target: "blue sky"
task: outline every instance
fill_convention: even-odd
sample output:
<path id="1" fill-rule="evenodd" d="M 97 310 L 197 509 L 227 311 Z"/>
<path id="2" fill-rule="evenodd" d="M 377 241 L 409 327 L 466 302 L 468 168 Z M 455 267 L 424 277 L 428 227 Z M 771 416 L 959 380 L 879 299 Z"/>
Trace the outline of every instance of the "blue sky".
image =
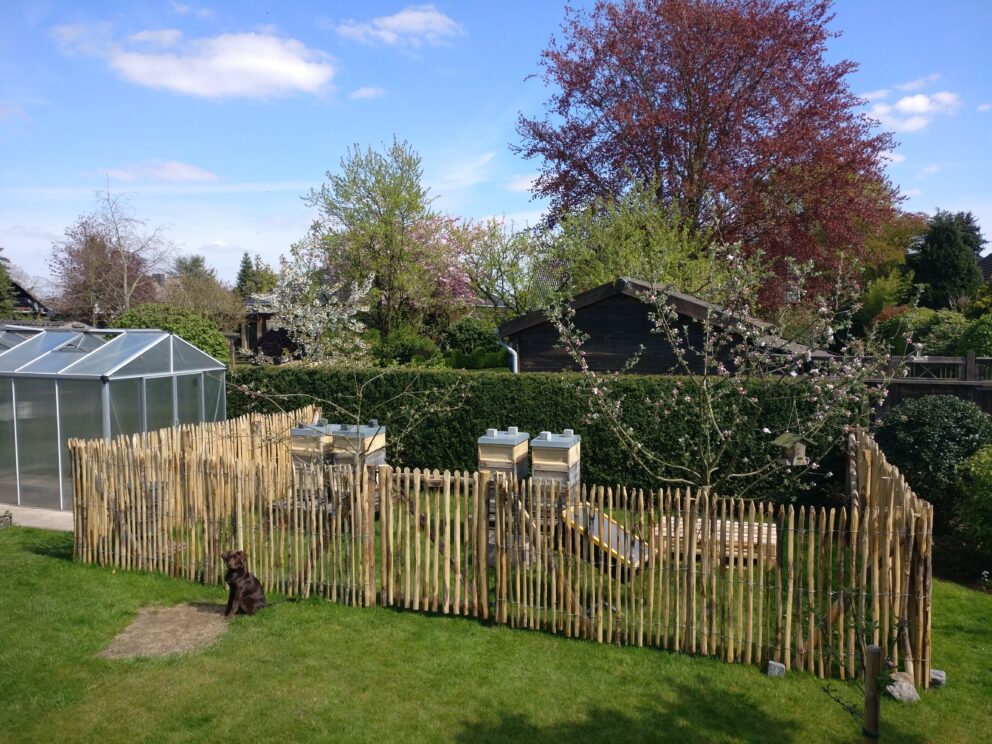
<path id="1" fill-rule="evenodd" d="M 183 253 L 202 253 L 224 278 L 232 279 L 243 250 L 273 261 L 303 234 L 313 215 L 299 197 L 319 185 L 351 144 L 380 146 L 395 134 L 418 149 L 439 209 L 470 219 L 504 214 L 520 225 L 537 220 L 543 207 L 526 190 L 537 166 L 511 153 L 518 112 L 537 114 L 547 93 L 539 80 L 525 78 L 537 70 L 538 53 L 560 26 L 564 5 L 556 0 L 411 4 L 400 2 L 108 2 L 4 2 L 0 8 L 0 242 L 6 256 L 30 275 L 46 276 L 49 247 L 78 216 L 94 208 L 94 191 L 107 188 L 128 195 L 136 214 L 153 226 L 162 225 Z M 890 176 L 907 197 L 906 208 L 971 210 L 992 239 L 992 50 L 992 2 L 960 0 L 945 3 L 841 0 L 832 28 L 844 34 L 830 44 L 832 59 L 849 58 L 861 64 L 850 80 L 853 90 L 870 98 L 866 106 L 900 141 L 889 164 Z"/>

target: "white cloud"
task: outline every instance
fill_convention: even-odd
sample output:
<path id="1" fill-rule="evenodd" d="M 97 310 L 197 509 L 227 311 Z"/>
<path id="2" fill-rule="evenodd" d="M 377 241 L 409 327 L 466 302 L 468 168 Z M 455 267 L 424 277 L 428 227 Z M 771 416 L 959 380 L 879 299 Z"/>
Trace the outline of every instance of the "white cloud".
<path id="1" fill-rule="evenodd" d="M 440 11 L 433 4 L 409 6 L 393 15 L 377 17 L 368 22 L 346 21 L 337 26 L 338 33 L 346 38 L 366 44 L 381 43 L 393 46 L 406 46 L 418 48 L 424 45 L 437 46 L 445 44 L 464 33 L 462 25 Z"/>
<path id="2" fill-rule="evenodd" d="M 992 103 L 984 103 L 977 106 L 977 111 L 982 112 L 987 112 L 992 111 Z"/>
<path id="3" fill-rule="evenodd" d="M 489 165 L 496 156 L 496 152 L 487 152 L 473 158 L 453 163 L 448 166 L 434 178 L 429 180 L 433 188 L 437 190 L 440 196 L 451 196 L 459 192 L 467 190 L 478 184 L 490 181 Z"/>
<path id="4" fill-rule="evenodd" d="M 925 94 L 918 94 L 901 98 L 895 105 L 896 110 L 904 114 L 921 114 L 954 113 L 960 105 L 960 100 L 957 95 L 946 91 L 942 91 L 929 96 Z"/>
<path id="5" fill-rule="evenodd" d="M 918 175 L 919 177 L 923 177 L 937 173 L 941 170 L 941 166 L 938 164 L 930 164 L 921 170 Z"/>
<path id="6" fill-rule="evenodd" d="M 904 162 L 906 159 L 906 155 L 892 151 L 884 151 L 880 153 L 880 158 L 885 162 L 896 164 Z"/>
<path id="7" fill-rule="evenodd" d="M 217 180 L 217 175 L 197 166 L 177 161 L 168 161 L 153 160 L 121 168 L 109 168 L 104 171 L 110 178 L 129 182 L 135 181 L 201 182 Z"/>
<path id="8" fill-rule="evenodd" d="M 895 104 L 875 103 L 870 110 L 871 115 L 880 121 L 883 125 L 896 131 L 907 132 L 921 131 L 929 125 L 936 115 L 954 115 L 962 102 L 957 94 L 947 91 L 941 91 L 931 95 L 917 94 L 901 98 Z"/>
<path id="9" fill-rule="evenodd" d="M 902 195 L 910 198 L 922 196 L 924 192 L 920 189 L 914 189 L 905 189 L 900 191 Z"/>
<path id="10" fill-rule="evenodd" d="M 156 46 L 165 47 L 171 47 L 178 43 L 182 36 L 182 32 L 177 29 L 160 29 L 156 30 L 146 30 L 133 34 L 127 38 L 129 41 L 137 43 L 145 43 Z"/>
<path id="11" fill-rule="evenodd" d="M 505 185 L 506 190 L 512 192 L 530 192 L 533 188 L 535 179 L 537 178 L 537 174 L 531 173 L 524 175 L 516 176 L 512 178 Z"/>
<path id="12" fill-rule="evenodd" d="M 858 97 L 865 99 L 870 102 L 886 99 L 890 92 L 888 89 L 878 89 L 880 90 L 870 91 L 861 95 Z"/>
<path id="13" fill-rule="evenodd" d="M 353 100 L 368 100 L 377 98 L 385 94 L 386 90 L 380 87 L 366 86 L 357 89 L 350 93 L 349 98 Z"/>
<path id="14" fill-rule="evenodd" d="M 335 71 L 328 54 L 307 47 L 299 41 L 269 33 L 236 33 L 186 40 L 177 32 L 145 31 L 131 37 L 131 46 L 115 43 L 106 36 L 104 27 L 61 26 L 53 29 L 53 35 L 66 54 L 81 53 L 106 59 L 109 66 L 124 79 L 137 84 L 204 98 L 223 98 L 238 97 L 265 98 L 295 93 L 318 94 L 331 82 Z M 170 41 L 175 46 L 168 50 L 150 51 L 144 41 Z M 136 40 L 139 48 L 132 47 Z"/>
<path id="15" fill-rule="evenodd" d="M 174 13 L 181 15 L 193 15 L 197 17 L 204 18 L 209 17 L 213 15 L 213 10 L 206 7 L 197 7 L 172 1 L 174 2 L 171 3 Z"/>
<path id="16" fill-rule="evenodd" d="M 940 79 L 940 73 L 934 73 L 923 77 L 894 86 L 901 90 L 907 91 L 916 90 L 927 86 L 935 82 Z"/>

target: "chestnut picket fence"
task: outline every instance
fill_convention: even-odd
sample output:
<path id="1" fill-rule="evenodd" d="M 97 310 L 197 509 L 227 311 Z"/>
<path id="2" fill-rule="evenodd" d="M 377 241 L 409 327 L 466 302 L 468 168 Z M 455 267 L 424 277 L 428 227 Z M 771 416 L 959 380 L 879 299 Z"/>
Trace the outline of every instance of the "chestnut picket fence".
<path id="1" fill-rule="evenodd" d="M 893 664 L 912 674 L 920 688 L 930 684 L 932 506 L 917 497 L 864 431 L 850 436 L 849 499 L 844 507 L 820 508 L 729 499 L 694 489 L 643 490 L 589 485 L 567 490 L 554 483 L 511 480 L 486 472 L 400 470 L 384 465 L 365 470 L 293 460 L 287 437 L 293 423 L 314 413 L 308 410 L 104 440 L 70 442 L 75 495 L 75 559 L 124 570 L 151 571 L 213 584 L 223 583 L 222 552 L 241 548 L 266 590 L 294 597 L 318 596 L 357 607 L 383 606 L 466 617 L 598 642 L 653 647 L 753 665 L 773 661 L 826 678 L 859 677 L 867 644 L 880 644 Z"/>

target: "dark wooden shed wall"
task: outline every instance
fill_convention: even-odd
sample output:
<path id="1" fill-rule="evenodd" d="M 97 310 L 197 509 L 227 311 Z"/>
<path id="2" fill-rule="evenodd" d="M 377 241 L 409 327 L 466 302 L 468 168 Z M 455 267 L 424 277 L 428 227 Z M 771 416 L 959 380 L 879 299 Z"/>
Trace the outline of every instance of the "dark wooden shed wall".
<path id="1" fill-rule="evenodd" d="M 658 374 L 671 373 L 676 365 L 674 350 L 662 334 L 651 333 L 653 324 L 649 316 L 653 308 L 637 299 L 626 294 L 615 294 L 595 303 L 578 309 L 575 316 L 575 326 L 589 337 L 583 346 L 589 366 L 596 371 L 618 370 L 633 356 L 642 344 L 647 347 L 634 371 L 643 374 Z M 556 347 L 559 341 L 557 331 L 550 322 L 545 321 L 510 336 L 510 342 L 519 353 L 519 367 L 521 371 L 558 371 L 577 368 L 571 357 L 565 350 Z M 699 323 L 681 315 L 680 320 L 690 328 L 690 346 L 699 349 L 702 344 L 702 330 Z"/>

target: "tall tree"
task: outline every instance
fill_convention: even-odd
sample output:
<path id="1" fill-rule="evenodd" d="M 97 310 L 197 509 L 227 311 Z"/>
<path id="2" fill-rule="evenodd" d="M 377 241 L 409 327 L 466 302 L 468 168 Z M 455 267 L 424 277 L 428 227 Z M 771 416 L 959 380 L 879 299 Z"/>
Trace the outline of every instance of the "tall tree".
<path id="1" fill-rule="evenodd" d="M 914 271 L 916 281 L 925 285 L 920 300 L 921 305 L 937 309 L 960 306 L 975 293 L 982 283 L 982 277 L 972 251 L 964 241 L 958 223 L 947 213 L 938 212 L 931 220 L 922 245 L 907 258 L 907 266 Z"/>
<path id="2" fill-rule="evenodd" d="M 207 266 L 205 258 L 201 255 L 178 256 L 174 261 L 172 270 L 159 294 L 162 303 L 199 314 L 214 322 L 220 329 L 229 331 L 236 329 L 244 316 L 244 305 L 242 299 L 216 277 L 216 270 Z"/>
<path id="3" fill-rule="evenodd" d="M 64 240 L 54 244 L 49 264 L 61 292 L 56 304 L 62 312 L 70 317 L 95 324 L 101 318 L 119 315 L 133 305 L 153 301 L 156 289 L 150 274 L 166 266 L 174 251 L 173 245 L 164 238 L 162 228 L 146 229 L 145 222 L 137 218 L 124 197 L 101 191 L 98 195 L 98 205 L 92 213 L 82 216 L 66 231 Z"/>
<path id="4" fill-rule="evenodd" d="M 542 118 L 519 117 L 520 154 L 540 160 L 542 169 L 534 187 L 537 195 L 549 198 L 554 217 L 623 192 L 636 182 L 653 183 L 657 201 L 671 206 L 696 229 L 709 228 L 725 241 L 741 241 L 747 250 L 761 249 L 783 276 L 787 270 L 785 257 L 813 261 L 821 268 L 834 267 L 841 253 L 861 251 L 867 226 L 878 225 L 890 214 L 895 193 L 884 175 L 880 154 L 894 145 L 890 134 L 872 134 L 873 122 L 855 110 L 863 101 L 852 94 L 844 78 L 856 68 L 849 60 L 830 65 L 825 59 L 831 16 L 828 0 L 600 0 L 590 13 L 568 7 L 562 32 L 541 55 L 541 79 L 553 89 Z"/>
<path id="5" fill-rule="evenodd" d="M 0 247 L 0 319 L 8 319 L 13 317 L 15 309 L 15 299 L 13 287 L 10 274 L 10 262 L 8 258 L 2 255 L 3 247 Z"/>
<path id="6" fill-rule="evenodd" d="M 238 272 L 236 277 L 234 290 L 241 298 L 246 298 L 252 295 L 269 292 L 275 289 L 277 281 L 277 273 L 261 259 L 260 255 L 256 254 L 253 260 L 247 251 L 242 257 Z"/>
<path id="7" fill-rule="evenodd" d="M 672 208 L 654 200 L 652 187 L 635 183 L 630 190 L 614 198 L 596 198 L 588 206 L 563 216 L 558 229 L 549 239 L 550 244 L 544 259 L 546 274 L 556 276 L 561 290 L 568 294 L 581 292 L 624 275 L 668 285 L 679 291 L 698 294 L 705 285 L 715 280 L 714 273 L 723 268 L 714 265 L 706 247 L 710 236 L 705 232 L 691 229 Z"/>
<path id="8" fill-rule="evenodd" d="M 467 295 L 468 280 L 458 261 L 466 235 L 457 221 L 434 213 L 428 188 L 421 183 L 422 173 L 421 158 L 408 143 L 395 139 L 384 153 L 354 146 L 340 162 L 340 173 L 328 172 L 326 183 L 306 197 L 308 205 L 317 207 L 321 214 L 313 229 L 327 252 L 329 266 L 334 281 L 362 284 L 369 276 L 372 280 L 370 322 L 385 345 L 391 333 L 404 324 L 418 323 L 427 315 L 436 314 L 439 302 L 460 301 Z"/>
<path id="9" fill-rule="evenodd" d="M 976 258 L 980 257 L 983 249 L 987 242 L 982 233 L 976 217 L 970 212 L 961 212 L 953 213 L 937 209 L 936 213 L 930 220 L 931 227 L 938 224 L 952 223 L 957 227 L 963 242 L 972 252 Z"/>

